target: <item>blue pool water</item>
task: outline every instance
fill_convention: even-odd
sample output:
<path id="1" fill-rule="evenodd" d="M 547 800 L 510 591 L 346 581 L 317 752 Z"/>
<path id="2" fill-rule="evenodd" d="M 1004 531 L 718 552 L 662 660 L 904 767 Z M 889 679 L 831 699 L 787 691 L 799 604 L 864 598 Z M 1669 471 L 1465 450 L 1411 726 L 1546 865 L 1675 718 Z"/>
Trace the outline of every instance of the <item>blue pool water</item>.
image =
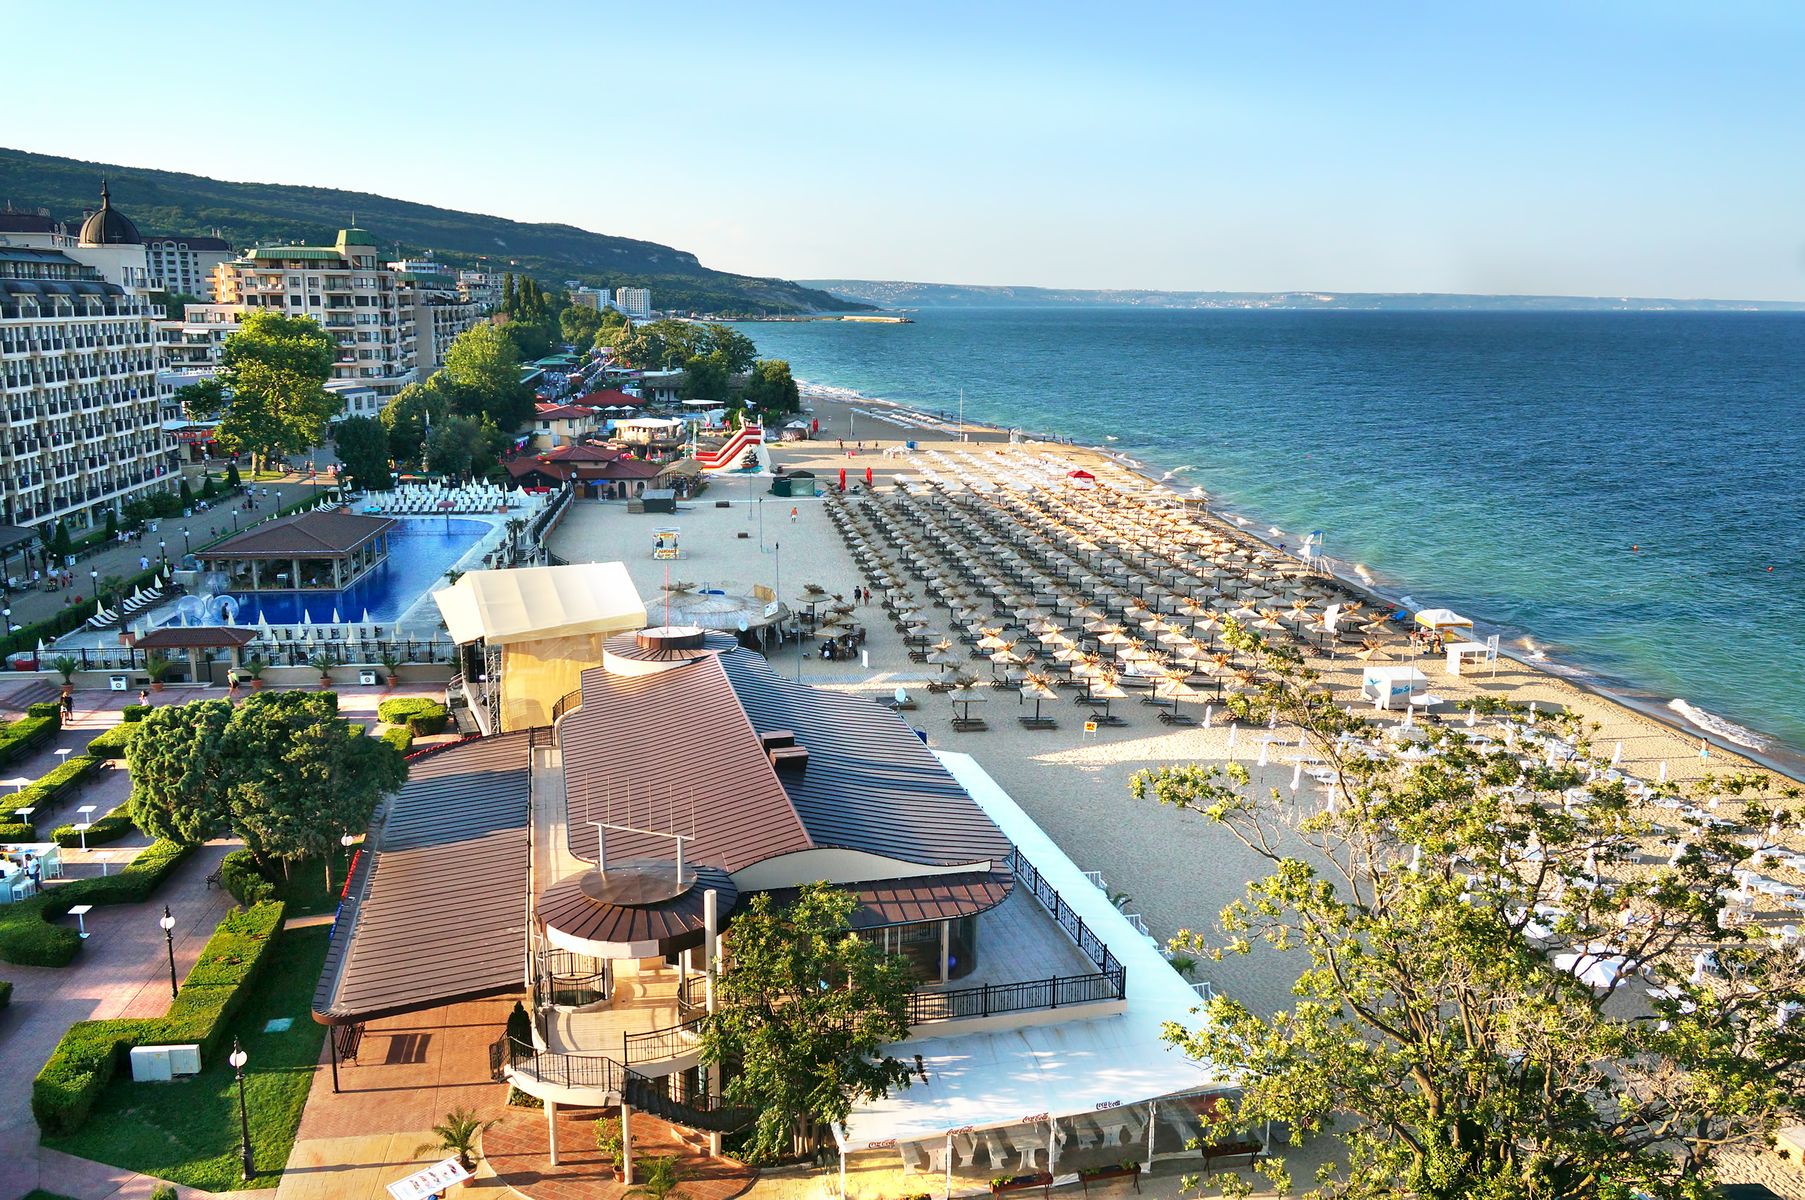
<path id="1" fill-rule="evenodd" d="M 366 610 L 373 622 L 392 622 L 433 586 L 442 586 L 444 573 L 490 530 L 487 523 L 468 519 L 425 517 L 401 521 L 391 535 L 389 558 L 351 588 L 339 591 L 232 593 L 240 604 L 237 625 L 256 624 L 261 617 L 271 624 L 292 624 L 308 620 L 317 623 L 329 623 L 336 608 L 341 622 L 359 622 Z"/>

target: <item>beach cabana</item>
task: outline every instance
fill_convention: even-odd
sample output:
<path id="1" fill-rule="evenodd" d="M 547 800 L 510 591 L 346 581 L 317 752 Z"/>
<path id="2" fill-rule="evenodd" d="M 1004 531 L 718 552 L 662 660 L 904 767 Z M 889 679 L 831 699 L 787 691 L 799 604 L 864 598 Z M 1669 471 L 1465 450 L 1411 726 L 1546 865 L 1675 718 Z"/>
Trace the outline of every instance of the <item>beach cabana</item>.
<path id="1" fill-rule="evenodd" d="M 1421 690 L 1428 680 L 1421 670 L 1412 665 L 1368 663 L 1363 671 L 1362 694 L 1364 698 L 1374 701 L 1377 707 L 1388 709 L 1396 702 L 1407 704 L 1411 696 Z"/>
<path id="2" fill-rule="evenodd" d="M 1471 628 L 1473 624 L 1471 620 L 1445 608 L 1431 608 L 1417 612 L 1414 619 L 1418 625 L 1431 630 L 1440 631 L 1455 628 Z"/>

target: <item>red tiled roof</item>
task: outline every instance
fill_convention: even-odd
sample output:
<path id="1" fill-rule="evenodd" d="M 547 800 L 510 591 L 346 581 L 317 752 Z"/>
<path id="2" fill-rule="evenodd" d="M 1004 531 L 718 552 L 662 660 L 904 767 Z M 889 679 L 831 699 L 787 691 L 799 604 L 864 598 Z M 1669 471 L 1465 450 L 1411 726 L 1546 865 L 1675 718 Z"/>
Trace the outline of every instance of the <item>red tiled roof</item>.
<path id="1" fill-rule="evenodd" d="M 285 555 L 305 557 L 345 555 L 396 525 L 393 519 L 332 511 L 304 513 L 259 525 L 200 553 L 201 558 L 279 556 Z"/>
<path id="2" fill-rule="evenodd" d="M 257 637 L 257 630 L 235 627 L 195 627 L 168 626 L 151 631 L 137 638 L 135 642 L 136 647 L 143 650 L 162 649 L 207 649 L 247 645 Z"/>
<path id="3" fill-rule="evenodd" d="M 639 407 L 644 404 L 644 400 L 617 390 L 595 391 L 579 397 L 572 403 L 598 408 L 605 407 Z"/>
<path id="4" fill-rule="evenodd" d="M 541 404 L 536 405 L 536 415 L 541 420 L 558 419 L 576 419 L 593 418 L 596 414 L 592 408 L 575 404 Z"/>

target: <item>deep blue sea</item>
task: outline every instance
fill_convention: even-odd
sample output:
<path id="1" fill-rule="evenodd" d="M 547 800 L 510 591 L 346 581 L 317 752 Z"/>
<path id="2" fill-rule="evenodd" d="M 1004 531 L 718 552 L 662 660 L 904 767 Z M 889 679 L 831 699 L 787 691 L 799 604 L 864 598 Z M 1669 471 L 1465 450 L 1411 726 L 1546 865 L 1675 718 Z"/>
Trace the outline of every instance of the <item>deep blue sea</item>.
<path id="1" fill-rule="evenodd" d="M 1805 749 L 1805 314 L 1557 313 L 1383 313 L 1060 308 L 920 311 L 914 324 L 768 323 L 742 325 L 765 356 L 789 359 L 798 378 L 937 411 L 956 409 L 962 387 L 967 418 L 1057 433 L 1126 453 L 1159 474 L 1186 465 L 1176 481 L 1204 487 L 1223 508 L 1293 533 L 1322 529 L 1329 556 L 1365 565 L 1386 592 L 1456 609 L 1519 639 L 1658 709 L 1677 698 L 1752 730 L 1786 761 Z"/>

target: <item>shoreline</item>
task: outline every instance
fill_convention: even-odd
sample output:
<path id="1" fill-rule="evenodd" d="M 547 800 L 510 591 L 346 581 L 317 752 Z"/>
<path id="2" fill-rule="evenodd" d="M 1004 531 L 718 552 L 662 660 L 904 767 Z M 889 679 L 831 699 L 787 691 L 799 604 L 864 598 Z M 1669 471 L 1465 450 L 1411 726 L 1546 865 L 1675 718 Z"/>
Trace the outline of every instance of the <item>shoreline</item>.
<path id="1" fill-rule="evenodd" d="M 1535 636 L 1475 617 L 1474 636 L 1493 631 L 1500 636 L 1499 654 L 1524 670 L 1597 699 L 1661 734 L 1696 744 L 1702 740 L 1712 747 L 1713 755 L 1735 760 L 1794 782 L 1805 783 L 1805 748 L 1789 746 L 1773 733 L 1747 727 L 1676 697 L 1667 703 L 1629 680 L 1616 679 L 1578 662 L 1550 656 L 1533 657 L 1507 644 L 1507 638 Z M 868 396 L 850 388 L 797 379 L 804 405 L 813 402 L 839 406 L 855 412 L 862 408 L 881 409 L 905 419 L 885 427 L 892 440 L 956 440 L 960 429 L 939 413 L 905 402 Z M 1009 441 L 1012 437 L 1062 453 L 1097 456 L 1137 479 L 1150 490 L 1167 493 L 1176 500 L 1195 500 L 1178 480 L 1154 478 L 1148 465 L 1122 447 L 1087 445 L 1065 438 L 969 419 L 962 423 L 967 442 Z M 1203 518 L 1226 533 L 1277 549 L 1279 542 L 1265 533 L 1273 526 L 1207 492 Z M 1367 572 L 1356 572 L 1336 558 L 1318 559 L 1338 584 L 1377 603 L 1405 608 L 1401 601 L 1409 592 L 1391 588 Z M 1762 747 L 1749 746 L 1716 730 L 1688 722 L 1670 706 L 1675 700 L 1715 722 L 1725 723 L 1765 742 Z M 910 420 L 926 423 L 911 427 Z"/>

